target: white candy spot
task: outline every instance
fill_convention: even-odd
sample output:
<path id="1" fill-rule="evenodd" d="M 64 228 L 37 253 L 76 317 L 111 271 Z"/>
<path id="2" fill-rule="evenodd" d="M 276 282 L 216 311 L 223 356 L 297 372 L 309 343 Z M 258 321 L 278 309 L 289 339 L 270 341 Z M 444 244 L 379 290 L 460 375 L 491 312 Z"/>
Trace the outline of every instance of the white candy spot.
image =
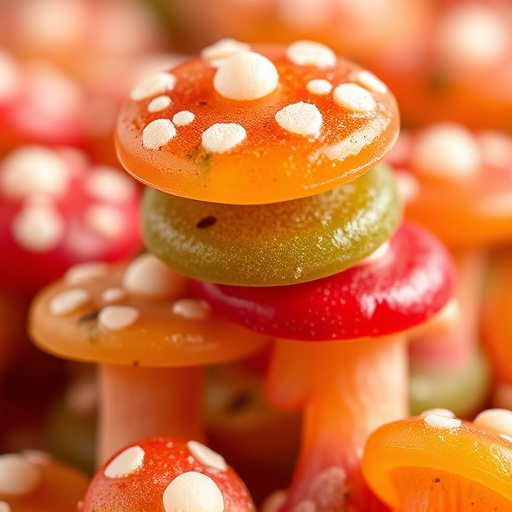
<path id="1" fill-rule="evenodd" d="M 30 449 L 26 449 L 21 452 L 21 455 L 28 461 L 34 464 L 41 465 L 47 465 L 53 462 L 53 457 L 49 453 L 42 450 Z"/>
<path id="2" fill-rule="evenodd" d="M 5 454 L 0 456 L 0 494 L 4 495 L 19 496 L 28 494 L 35 490 L 40 485 L 42 477 L 41 471 L 39 467 L 31 462 L 21 455 L 15 454 Z"/>
<path id="3" fill-rule="evenodd" d="M 16 95 L 20 89 L 22 83 L 20 73 L 15 61 L 6 53 L 0 50 L 0 102 L 6 101 Z"/>
<path id="4" fill-rule="evenodd" d="M 126 226 L 126 219 L 121 210 L 115 207 L 106 205 L 96 204 L 88 207 L 84 213 L 85 224 L 94 232 L 108 239 L 115 239 L 120 238 L 124 235 Z"/>
<path id="5" fill-rule="evenodd" d="M 98 166 L 85 177 L 84 187 L 87 193 L 97 200 L 119 204 L 126 203 L 133 200 L 136 195 L 136 187 L 133 180 L 118 170 L 105 166 Z"/>
<path id="6" fill-rule="evenodd" d="M 461 420 L 444 416 L 434 414 L 430 414 L 423 418 L 424 423 L 430 426 L 435 428 L 448 429 L 455 429 L 461 427 L 462 423 Z"/>
<path id="7" fill-rule="evenodd" d="M 78 264 L 70 268 L 66 273 L 64 277 L 66 282 L 71 285 L 86 283 L 92 280 L 105 277 L 108 273 L 109 267 L 106 263 L 100 262 L 88 262 L 84 263 Z"/>
<path id="8" fill-rule="evenodd" d="M 412 203 L 418 196 L 420 192 L 420 184 L 417 178 L 411 172 L 404 170 L 395 170 L 394 174 L 395 176 L 399 195 L 402 201 L 406 205 Z"/>
<path id="9" fill-rule="evenodd" d="M 49 304 L 49 308 L 52 315 L 57 316 L 64 316 L 77 310 L 84 306 L 90 301 L 91 297 L 88 291 L 80 288 L 76 288 L 63 291 L 53 297 Z"/>
<path id="10" fill-rule="evenodd" d="M 119 302 L 123 300 L 127 297 L 127 292 L 123 288 L 114 287 L 105 289 L 101 296 L 102 300 L 107 303 L 112 303 Z"/>
<path id="11" fill-rule="evenodd" d="M 508 436 L 503 434 L 500 434 L 500 437 L 505 440 L 510 442 L 511 444 L 512 442 L 512 436 Z"/>
<path id="12" fill-rule="evenodd" d="M 330 48 L 320 43 L 309 41 L 297 41 L 289 45 L 286 54 L 291 61 L 297 65 L 302 66 L 314 66 L 320 68 L 325 68 L 334 67 L 336 63 L 336 55 Z"/>
<path id="13" fill-rule="evenodd" d="M 176 77 L 168 72 L 158 72 L 149 76 L 136 86 L 131 92 L 130 96 L 132 100 L 137 101 L 161 94 L 173 89 L 176 82 Z"/>
<path id="14" fill-rule="evenodd" d="M 195 320 L 204 320 L 208 318 L 211 313 L 211 309 L 209 305 L 206 301 L 197 299 L 189 298 L 181 299 L 175 302 L 172 307 L 172 312 L 177 315 L 188 319 Z"/>
<path id="15" fill-rule="evenodd" d="M 194 441 L 189 441 L 187 445 L 190 452 L 195 459 L 203 465 L 217 469 L 221 471 L 227 471 L 227 465 L 224 458 L 219 454 L 206 446 L 198 442 Z"/>
<path id="16" fill-rule="evenodd" d="M 333 86 L 329 81 L 321 79 L 315 79 L 310 81 L 309 81 L 306 87 L 309 92 L 316 95 L 325 95 L 329 94 L 332 90 Z"/>
<path id="17" fill-rule="evenodd" d="M 155 98 L 149 103 L 149 104 L 147 108 L 149 112 L 153 112 L 152 113 L 161 111 L 165 109 L 170 106 L 172 102 L 170 98 L 167 96 L 159 96 Z"/>
<path id="18" fill-rule="evenodd" d="M 439 416 L 452 419 L 456 417 L 455 413 L 453 411 L 443 408 L 432 408 L 434 409 L 430 409 L 426 410 L 419 415 L 420 418 L 425 418 L 428 416 L 432 415 Z"/>
<path id="19" fill-rule="evenodd" d="M 371 93 L 359 85 L 351 83 L 344 83 L 336 87 L 333 93 L 334 101 L 341 107 L 353 112 L 362 113 L 368 113 L 374 111 L 376 108 L 376 103 Z"/>
<path id="20" fill-rule="evenodd" d="M 101 310 L 98 315 L 98 323 L 110 331 L 120 331 L 134 324 L 140 315 L 138 310 L 136 308 L 128 306 L 107 306 Z"/>
<path id="21" fill-rule="evenodd" d="M 178 126 L 184 126 L 189 124 L 195 119 L 195 115 L 192 112 L 188 111 L 180 111 L 174 115 L 172 120 L 175 125 Z"/>
<path id="22" fill-rule="evenodd" d="M 158 298 L 167 298 L 180 295 L 184 290 L 187 284 L 186 278 L 175 272 L 151 254 L 147 253 L 135 258 L 127 268 L 123 276 L 122 283 L 124 288 L 131 293 L 135 295 L 140 295 Z"/>
<path id="23" fill-rule="evenodd" d="M 235 147 L 247 138 L 246 130 L 240 125 L 236 123 L 218 123 L 213 125 L 204 131 L 202 137 L 202 144 L 207 151 L 219 153 L 225 152 Z"/>
<path id="24" fill-rule="evenodd" d="M 462 126 L 452 123 L 437 123 L 420 132 L 411 159 L 411 166 L 419 172 L 449 179 L 460 179 L 475 175 L 479 171 L 481 160 L 479 149 L 475 139 L 471 132 Z"/>
<path id="25" fill-rule="evenodd" d="M 224 500 L 221 491 L 215 482 L 209 476 L 196 472 L 187 472 L 178 476 L 168 485 L 163 494 L 163 503 L 165 512 L 224 512 Z"/>
<path id="26" fill-rule="evenodd" d="M 255 100 L 266 96 L 274 91 L 278 85 L 279 79 L 277 70 L 275 66 L 269 59 L 262 55 L 254 52 L 240 52 L 228 58 L 219 66 L 214 77 L 214 88 L 221 95 L 227 98 L 235 100 Z"/>
<path id="27" fill-rule="evenodd" d="M 68 186 L 68 182 L 71 176 L 65 161 L 54 151 L 36 146 L 26 146 L 11 153 L 4 159 L 0 179 L 0 184 L 3 194 L 7 197 L 13 199 L 24 199 L 29 196 L 37 194 L 49 195 L 53 197 L 60 197 L 66 193 Z"/>
<path id="28" fill-rule="evenodd" d="M 48 252 L 57 248 L 64 234 L 65 228 L 65 221 L 58 211 L 52 208 L 43 206 L 28 206 L 19 212 L 12 222 L 11 229 L 12 235 L 19 245 L 25 249 L 37 253 Z"/>
<path id="29" fill-rule="evenodd" d="M 176 130 L 172 122 L 167 119 L 158 119 L 151 122 L 144 128 L 142 136 L 142 145 L 147 149 L 151 149 L 156 150 L 167 144 L 170 140 L 176 136 Z"/>
<path id="30" fill-rule="evenodd" d="M 0 512 L 12 512 L 12 510 L 9 504 L 3 501 L 0 501 Z"/>
<path id="31" fill-rule="evenodd" d="M 360 85 L 369 90 L 373 92 L 384 94 L 388 92 L 388 87 L 379 79 L 372 73 L 366 70 L 362 70 L 357 73 L 355 77 L 355 81 Z"/>
<path id="32" fill-rule="evenodd" d="M 505 409 L 489 409 L 481 412 L 474 420 L 474 424 L 479 427 L 499 435 L 512 436 L 512 411 Z"/>
<path id="33" fill-rule="evenodd" d="M 250 44 L 240 42 L 233 39 L 226 38 L 221 40 L 210 46 L 205 48 L 201 52 L 201 57 L 210 61 L 211 66 L 218 67 L 226 59 L 238 53 L 250 51 Z"/>
<path id="34" fill-rule="evenodd" d="M 104 471 L 105 476 L 112 479 L 125 477 L 142 467 L 144 460 L 145 452 L 141 447 L 136 445 L 137 446 L 132 446 L 126 449 L 116 456 L 106 467 Z"/>
<path id="35" fill-rule="evenodd" d="M 321 113 L 316 106 L 308 103 L 300 102 L 286 106 L 275 114 L 275 118 L 278 124 L 284 129 L 289 132 L 304 136 L 316 136 L 319 132 L 323 121 Z"/>

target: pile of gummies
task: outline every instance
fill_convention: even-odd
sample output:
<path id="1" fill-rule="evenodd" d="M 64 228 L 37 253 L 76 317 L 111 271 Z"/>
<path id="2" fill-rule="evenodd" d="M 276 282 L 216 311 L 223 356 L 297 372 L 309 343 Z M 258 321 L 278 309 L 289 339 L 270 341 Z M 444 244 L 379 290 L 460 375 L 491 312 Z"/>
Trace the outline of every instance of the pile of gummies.
<path id="1" fill-rule="evenodd" d="M 164 0 L 2 0 L 0 8 L 0 512 L 232 512 L 237 511 L 286 512 L 512 512 L 512 4 L 507 0 L 252 0 L 168 2 Z"/>

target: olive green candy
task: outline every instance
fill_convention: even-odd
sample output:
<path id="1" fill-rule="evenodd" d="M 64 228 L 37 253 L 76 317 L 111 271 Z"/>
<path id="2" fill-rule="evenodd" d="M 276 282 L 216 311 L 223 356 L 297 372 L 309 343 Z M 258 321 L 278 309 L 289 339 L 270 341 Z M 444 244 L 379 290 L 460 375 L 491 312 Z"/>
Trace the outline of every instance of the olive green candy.
<path id="1" fill-rule="evenodd" d="M 144 193 L 142 210 L 143 236 L 147 249 L 175 270 L 189 277 L 224 284 L 248 286 L 271 286 L 301 283 L 332 275 L 348 268 L 359 262 L 385 243 L 400 222 L 401 210 L 392 172 L 382 163 L 373 169 L 350 183 L 318 195 L 284 202 L 261 205 L 230 205 L 199 201 L 173 196 L 148 187 Z"/>

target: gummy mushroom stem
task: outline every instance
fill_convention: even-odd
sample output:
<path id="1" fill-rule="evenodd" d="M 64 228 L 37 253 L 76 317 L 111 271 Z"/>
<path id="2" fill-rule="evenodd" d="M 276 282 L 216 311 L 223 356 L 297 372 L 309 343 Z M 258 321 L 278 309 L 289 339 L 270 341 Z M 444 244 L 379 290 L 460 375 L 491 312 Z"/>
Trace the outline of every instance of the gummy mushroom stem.
<path id="1" fill-rule="evenodd" d="M 205 370 L 203 366 L 166 368 L 103 364 L 98 367 L 100 390 L 100 406 L 97 459 L 99 465 L 121 447 L 137 439 L 154 436 L 162 436 L 170 432 L 179 437 L 189 437 L 203 442 L 205 435 L 201 413 L 202 394 Z"/>
<path id="2" fill-rule="evenodd" d="M 355 505 L 357 510 L 367 510 L 369 494 L 364 488 L 359 476 L 360 461 L 366 440 L 370 433 L 382 424 L 407 416 L 407 359 L 405 338 L 401 335 L 382 338 L 313 343 L 279 339 L 277 343 L 266 382 L 266 395 L 271 404 L 284 410 L 303 409 L 303 428 L 300 452 L 293 479 L 282 512 L 294 510 L 301 503 L 313 502 L 322 510 L 342 510 L 345 503 Z M 376 497 L 374 506 L 378 507 Z"/>

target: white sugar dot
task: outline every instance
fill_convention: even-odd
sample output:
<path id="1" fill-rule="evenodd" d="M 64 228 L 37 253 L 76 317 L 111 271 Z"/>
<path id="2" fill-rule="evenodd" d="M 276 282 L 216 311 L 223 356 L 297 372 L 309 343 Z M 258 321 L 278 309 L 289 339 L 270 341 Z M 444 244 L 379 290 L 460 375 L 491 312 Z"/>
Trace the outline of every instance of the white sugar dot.
<path id="1" fill-rule="evenodd" d="M 411 158 L 411 167 L 419 172 L 449 179 L 459 179 L 475 175 L 479 171 L 481 160 L 479 148 L 475 138 L 472 133 L 461 125 L 446 122 L 433 124 L 419 133 Z"/>
<path id="2" fill-rule="evenodd" d="M 14 96 L 20 89 L 22 81 L 18 67 L 13 59 L 6 53 L 0 50 L 0 102 L 8 100 Z"/>
<path id="3" fill-rule="evenodd" d="M 224 512 L 224 501 L 222 493 L 216 483 L 209 476 L 196 472 L 186 472 L 178 476 L 168 485 L 163 494 L 163 503 L 165 512 Z"/>
<path id="4" fill-rule="evenodd" d="M 12 510 L 9 504 L 3 501 L 0 501 L 0 512 L 12 512 Z"/>
<path id="5" fill-rule="evenodd" d="M 322 115 L 316 106 L 308 103 L 300 102 L 286 106 L 275 114 L 275 118 L 277 122 L 283 129 L 296 134 L 304 136 L 315 136 L 319 133 L 322 123 Z"/>
<path id="6" fill-rule="evenodd" d="M 13 220 L 11 227 L 11 231 L 14 238 L 20 246 L 29 251 L 40 253 L 48 252 L 57 248 L 64 235 L 65 227 L 65 221 L 58 211 L 52 208 L 41 206 L 28 206 L 19 212 Z"/>
<path id="7" fill-rule="evenodd" d="M 172 122 L 167 119 L 158 119 L 151 122 L 144 128 L 142 138 L 142 145 L 147 149 L 151 149 L 156 150 L 167 144 L 170 140 L 176 136 L 176 130 Z"/>
<path id="8" fill-rule="evenodd" d="M 30 449 L 26 449 L 21 452 L 21 455 L 28 461 L 34 464 L 41 465 L 47 465 L 53 462 L 53 457 L 47 452 L 42 450 Z"/>
<path id="9" fill-rule="evenodd" d="M 149 112 L 153 112 L 152 113 L 161 111 L 165 109 L 170 106 L 172 102 L 170 98 L 167 96 L 159 96 L 155 98 L 149 103 L 149 104 L 147 108 Z"/>
<path id="10" fill-rule="evenodd" d="M 195 115 L 192 112 L 188 111 L 180 111 L 174 115 L 172 120 L 175 125 L 178 126 L 184 126 L 189 124 L 195 119 Z"/>
<path id="11" fill-rule="evenodd" d="M 173 88 L 176 82 L 176 77 L 170 73 L 164 72 L 158 72 L 149 76 L 136 86 L 131 92 L 130 96 L 132 100 L 137 101 L 161 94 Z"/>
<path id="12" fill-rule="evenodd" d="M 214 88 L 221 95 L 227 98 L 235 100 L 255 100 L 266 96 L 274 91 L 278 85 L 279 79 L 278 73 L 275 66 L 269 59 L 262 55 L 254 52 L 242 52 L 234 55 L 225 60 L 218 68 L 214 77 Z"/>
<path id="13" fill-rule="evenodd" d="M 88 291 L 80 288 L 76 288 L 63 291 L 53 297 L 49 304 L 49 308 L 52 315 L 59 316 L 64 316 L 77 310 L 84 306 L 90 301 L 91 297 Z"/>
<path id="14" fill-rule="evenodd" d="M 447 418 L 452 418 L 452 419 L 456 417 L 455 413 L 453 411 L 443 408 L 432 408 L 434 409 L 430 409 L 426 410 L 419 415 L 420 418 L 425 418 L 428 416 L 432 415 L 439 416 Z"/>
<path id="15" fill-rule="evenodd" d="M 123 276 L 122 283 L 124 288 L 129 292 L 135 295 L 140 295 L 158 298 L 167 298 L 180 295 L 188 284 L 186 278 L 174 271 L 159 260 L 153 255 L 148 253 L 140 256 L 134 259 L 127 268 Z"/>
<path id="16" fill-rule="evenodd" d="M 119 204 L 125 203 L 134 199 L 136 195 L 136 187 L 132 179 L 125 174 L 113 168 L 106 166 L 97 166 L 85 177 L 84 187 L 87 193 L 97 200 Z"/>
<path id="17" fill-rule="evenodd" d="M 351 111 L 361 113 L 366 113 L 374 111 L 376 108 L 376 103 L 370 92 L 357 84 L 349 83 L 344 83 L 336 87 L 333 92 L 334 100 L 338 105 Z"/>
<path id="18" fill-rule="evenodd" d="M 67 283 L 73 285 L 85 283 L 91 280 L 105 277 L 109 269 L 109 265 L 102 262 L 88 262 L 75 265 L 68 270 L 65 275 L 65 279 Z"/>
<path id="19" fill-rule="evenodd" d="M 202 464 L 222 471 L 227 471 L 227 465 L 224 458 L 219 454 L 208 447 L 198 442 L 194 441 L 189 441 L 187 445 L 190 452 L 195 459 Z"/>
<path id="20" fill-rule="evenodd" d="M 113 303 L 118 302 L 124 300 L 127 296 L 127 292 L 123 288 L 115 287 L 111 287 L 113 288 L 108 288 L 103 291 L 101 297 L 104 302 L 109 303 Z"/>
<path id="21" fill-rule="evenodd" d="M 138 310 L 129 306 L 107 306 L 101 310 L 98 315 L 98 321 L 100 325 L 111 331 L 120 331 L 132 325 L 138 319 L 140 315 Z"/>
<path id="22" fill-rule="evenodd" d="M 336 63 L 336 55 L 330 48 L 320 43 L 309 41 L 297 41 L 289 45 L 286 54 L 289 59 L 294 63 L 300 66 L 314 66 L 320 68 L 325 68 L 334 67 Z"/>
<path id="23" fill-rule="evenodd" d="M 195 320 L 204 320 L 208 318 L 211 313 L 211 309 L 207 302 L 203 300 L 196 299 L 190 298 L 182 299 L 177 301 L 173 304 L 172 309 L 173 313 L 182 317 Z"/>
<path id="24" fill-rule="evenodd" d="M 143 465 L 145 453 L 141 447 L 136 445 L 137 446 L 132 446 L 126 449 L 119 454 L 108 464 L 104 470 L 104 475 L 108 478 L 114 479 L 128 476 Z"/>
<path id="25" fill-rule="evenodd" d="M 355 77 L 355 80 L 358 84 L 371 91 L 384 94 L 388 92 L 388 87 L 379 79 L 372 73 L 366 70 L 362 70 L 357 73 Z"/>
<path id="26" fill-rule="evenodd" d="M 474 424 L 479 427 L 497 434 L 500 435 L 512 436 L 512 411 L 505 409 L 490 409 L 480 412 L 474 420 Z"/>
<path id="27" fill-rule="evenodd" d="M 19 496 L 31 493 L 41 482 L 42 476 L 40 468 L 21 455 L 15 454 L 5 454 L 0 456 L 0 494 L 4 495 Z"/>
<path id="28" fill-rule="evenodd" d="M 23 199 L 29 196 L 37 194 L 49 195 L 53 197 L 59 197 L 65 194 L 71 175 L 65 161 L 54 151 L 39 146 L 27 146 L 10 153 L 3 161 L 2 171 L 0 175 L 0 186 L 3 194 L 12 199 Z"/>
<path id="29" fill-rule="evenodd" d="M 112 206 L 97 204 L 89 206 L 85 211 L 84 216 L 85 223 L 92 232 L 109 239 L 119 239 L 126 233 L 126 220 L 122 211 L 118 208 Z"/>
<path id="30" fill-rule="evenodd" d="M 420 192 L 420 184 L 416 176 L 412 173 L 407 170 L 395 170 L 394 173 L 395 177 L 399 195 L 403 203 L 407 205 L 415 201 L 418 196 Z"/>
<path id="31" fill-rule="evenodd" d="M 234 123 L 218 123 L 213 125 L 204 131 L 202 137 L 202 143 L 207 151 L 222 153 L 227 151 L 233 148 L 242 142 L 247 136 L 245 129 L 241 125 Z"/>
<path id="32" fill-rule="evenodd" d="M 430 414 L 423 418 L 424 423 L 430 426 L 435 428 L 448 429 L 455 429 L 461 427 L 462 423 L 461 420 L 444 416 L 434 414 Z"/>
<path id="33" fill-rule="evenodd" d="M 332 90 L 333 86 L 329 81 L 321 79 L 315 79 L 310 81 L 309 81 L 306 87 L 309 92 L 316 95 L 325 95 L 329 94 Z"/>
<path id="34" fill-rule="evenodd" d="M 209 60 L 212 66 L 217 67 L 226 59 L 238 53 L 243 52 L 250 51 L 250 44 L 240 42 L 233 39 L 226 38 L 221 40 L 210 46 L 205 48 L 201 52 L 201 57 L 207 60 Z"/>

